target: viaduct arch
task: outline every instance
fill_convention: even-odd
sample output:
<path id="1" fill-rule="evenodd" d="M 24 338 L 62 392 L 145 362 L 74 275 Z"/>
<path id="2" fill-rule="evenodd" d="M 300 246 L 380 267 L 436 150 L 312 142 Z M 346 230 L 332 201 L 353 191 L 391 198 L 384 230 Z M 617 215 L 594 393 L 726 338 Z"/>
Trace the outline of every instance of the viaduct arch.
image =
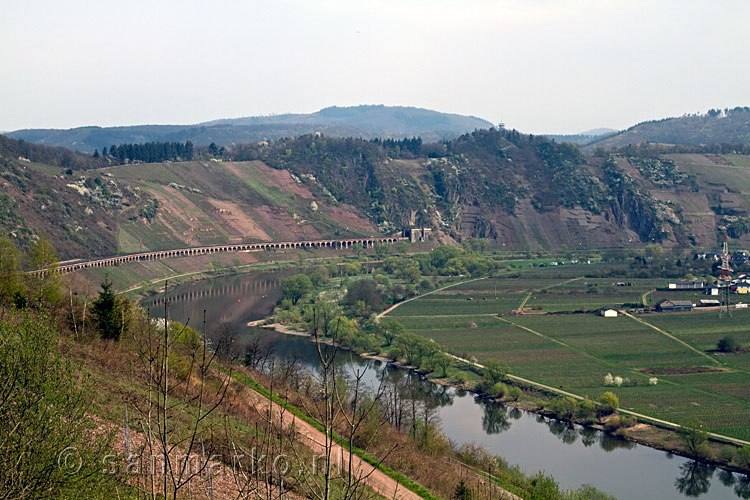
<path id="1" fill-rule="evenodd" d="M 264 242 L 216 245 L 146 252 L 69 263 L 61 265 L 57 268 L 56 273 L 65 274 L 85 269 L 116 266 L 122 263 L 156 260 L 178 257 L 184 257 L 246 251 L 260 251 L 309 248 L 347 249 L 359 244 L 366 248 L 373 247 L 375 243 L 384 243 L 391 244 L 401 241 L 409 241 L 409 237 L 399 236 L 390 237 L 364 238 L 356 238 L 332 240 L 308 240 L 289 242 Z M 49 270 L 38 270 L 29 272 L 33 274 L 46 274 Z"/>

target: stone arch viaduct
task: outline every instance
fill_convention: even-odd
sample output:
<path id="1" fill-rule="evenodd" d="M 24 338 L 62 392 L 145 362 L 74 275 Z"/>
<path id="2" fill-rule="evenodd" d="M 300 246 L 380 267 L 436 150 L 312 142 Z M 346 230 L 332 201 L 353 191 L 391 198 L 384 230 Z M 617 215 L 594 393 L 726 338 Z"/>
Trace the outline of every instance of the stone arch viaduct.
<path id="1" fill-rule="evenodd" d="M 390 236 L 392 237 L 357 238 L 330 240 L 309 240 L 289 242 L 260 242 L 204 246 L 146 252 L 116 256 L 92 260 L 63 263 L 57 269 L 58 273 L 65 274 L 85 269 L 116 266 L 122 263 L 156 260 L 179 257 L 188 257 L 221 253 L 294 249 L 344 249 L 351 248 L 358 244 L 362 245 L 366 248 L 372 247 L 376 243 L 384 243 L 391 244 L 401 241 L 409 241 L 409 238 L 401 236 Z M 30 273 L 46 274 L 49 270 L 37 270 Z"/>

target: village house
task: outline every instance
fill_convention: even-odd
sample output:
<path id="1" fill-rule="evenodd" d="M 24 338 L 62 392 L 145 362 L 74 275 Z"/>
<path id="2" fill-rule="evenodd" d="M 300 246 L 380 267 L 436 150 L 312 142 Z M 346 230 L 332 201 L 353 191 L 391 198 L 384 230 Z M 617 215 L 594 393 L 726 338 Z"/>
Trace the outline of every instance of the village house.
<path id="1" fill-rule="evenodd" d="M 660 312 L 688 311 L 691 311 L 695 305 L 690 301 L 680 300 L 668 300 L 666 299 L 661 301 L 656 304 L 656 310 Z"/>
<path id="2" fill-rule="evenodd" d="M 705 289 L 704 293 L 707 295 L 716 296 L 718 296 L 720 292 L 720 288 L 716 286 L 710 286 Z"/>

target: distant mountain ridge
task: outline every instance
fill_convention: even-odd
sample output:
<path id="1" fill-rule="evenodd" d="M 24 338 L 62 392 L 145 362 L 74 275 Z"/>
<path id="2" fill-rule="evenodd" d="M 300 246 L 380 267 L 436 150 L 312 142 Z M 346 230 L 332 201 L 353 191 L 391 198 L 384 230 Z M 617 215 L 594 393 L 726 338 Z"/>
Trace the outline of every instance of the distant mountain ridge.
<path id="1" fill-rule="evenodd" d="M 584 146 L 594 142 L 599 141 L 605 136 L 610 136 L 619 133 L 618 130 L 607 128 L 598 128 L 576 134 L 545 134 L 545 136 L 558 142 L 567 142 L 577 144 L 580 146 Z"/>
<path id="2" fill-rule="evenodd" d="M 608 149 L 626 146 L 631 144 L 636 145 L 648 142 L 691 146 L 722 143 L 750 144 L 750 107 L 736 107 L 732 109 L 727 108 L 723 110 L 713 109 L 704 114 L 697 114 L 642 122 L 616 134 L 599 137 L 585 145 L 588 149 L 601 148 Z"/>
<path id="3" fill-rule="evenodd" d="M 366 138 L 398 138 L 418 136 L 426 142 L 451 139 L 476 129 L 485 129 L 494 126 L 491 122 L 477 117 L 443 113 L 422 108 L 378 105 L 364 105 L 351 107 L 329 107 L 311 114 L 288 114 L 215 120 L 192 125 L 145 125 L 114 127 L 87 126 L 70 129 L 28 129 L 11 132 L 5 135 L 10 137 L 49 146 L 60 146 L 88 153 L 115 144 L 160 141 L 191 141 L 197 145 L 215 144 L 225 146 L 242 143 L 256 142 L 319 132 L 330 136 Z"/>

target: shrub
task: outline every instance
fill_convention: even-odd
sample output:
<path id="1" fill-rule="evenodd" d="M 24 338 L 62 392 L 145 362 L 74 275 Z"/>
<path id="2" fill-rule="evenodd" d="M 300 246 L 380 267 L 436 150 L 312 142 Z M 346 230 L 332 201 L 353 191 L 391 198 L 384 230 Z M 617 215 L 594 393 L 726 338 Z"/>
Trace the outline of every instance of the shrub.
<path id="1" fill-rule="evenodd" d="M 567 496 L 563 497 L 567 500 L 616 500 L 615 497 L 601 491 L 590 485 L 586 484 L 577 489 L 568 492 Z"/>
<path id="2" fill-rule="evenodd" d="M 575 416 L 580 419 L 585 423 L 591 423 L 595 420 L 596 414 L 596 406 L 594 402 L 587 399 L 582 401 L 578 407 Z"/>
<path id="3" fill-rule="evenodd" d="M 494 397 L 503 398 L 508 394 L 508 388 L 505 383 L 499 382 L 492 386 L 491 393 Z"/>
<path id="4" fill-rule="evenodd" d="M 605 430 L 608 432 L 613 432 L 621 427 L 621 419 L 619 415 L 614 415 L 608 419 L 605 423 Z"/>
<path id="5" fill-rule="evenodd" d="M 522 397 L 523 395 L 523 390 L 518 387 L 514 386 L 509 389 L 509 393 L 508 394 L 511 400 L 516 401 Z"/>
<path id="6" fill-rule="evenodd" d="M 604 407 L 610 413 L 618 408 L 619 408 L 619 400 L 615 394 L 609 391 L 607 391 L 600 396 L 599 401 Z"/>
<path id="7" fill-rule="evenodd" d="M 101 498 L 97 491 L 103 482 L 112 479 L 109 475 L 100 473 L 102 460 L 112 441 L 106 435 L 91 439 L 97 427 L 88 414 L 94 388 L 88 378 L 63 358 L 58 347 L 58 335 L 53 323 L 46 314 L 34 314 L 26 311 L 6 313 L 0 320 L 0 378 L 3 382 L 0 404 L 0 465 L 0 497 L 19 499 L 54 498 Z M 60 454 L 72 449 L 73 453 Z"/>
<path id="8" fill-rule="evenodd" d="M 650 377 L 649 380 L 649 385 L 650 385 L 654 386 L 658 384 L 658 378 L 654 377 Z"/>
<path id="9" fill-rule="evenodd" d="M 734 455 L 733 461 L 740 467 L 744 469 L 750 469 L 750 445 L 746 445 L 736 451 Z"/>
<path id="10" fill-rule="evenodd" d="M 390 359 L 394 360 L 398 360 L 402 355 L 402 351 L 400 348 L 393 346 L 395 347 L 390 347 L 386 352 L 387 357 Z"/>
<path id="11" fill-rule="evenodd" d="M 605 424 L 605 430 L 609 432 L 621 431 L 627 428 L 632 427 L 638 422 L 635 417 L 624 415 L 614 415 L 607 420 Z M 624 435 L 624 432 L 619 432 L 618 435 Z"/>
<path id="12" fill-rule="evenodd" d="M 717 345 L 717 349 L 721 352 L 737 352 L 740 348 L 739 344 L 734 337 L 730 336 L 726 336 L 719 340 Z"/>
<path id="13" fill-rule="evenodd" d="M 468 375 L 463 371 L 459 370 L 452 375 L 452 382 L 459 385 L 463 385 L 468 379 Z"/>
<path id="14" fill-rule="evenodd" d="M 552 400 L 548 406 L 549 410 L 555 414 L 559 418 L 568 418 L 572 417 L 577 408 L 577 404 L 576 400 L 569 396 L 561 396 Z"/>
<path id="15" fill-rule="evenodd" d="M 635 426 L 637 423 L 637 419 L 633 416 L 627 415 L 625 415 L 620 417 L 621 425 L 622 427 L 626 427 L 627 428 Z"/>

